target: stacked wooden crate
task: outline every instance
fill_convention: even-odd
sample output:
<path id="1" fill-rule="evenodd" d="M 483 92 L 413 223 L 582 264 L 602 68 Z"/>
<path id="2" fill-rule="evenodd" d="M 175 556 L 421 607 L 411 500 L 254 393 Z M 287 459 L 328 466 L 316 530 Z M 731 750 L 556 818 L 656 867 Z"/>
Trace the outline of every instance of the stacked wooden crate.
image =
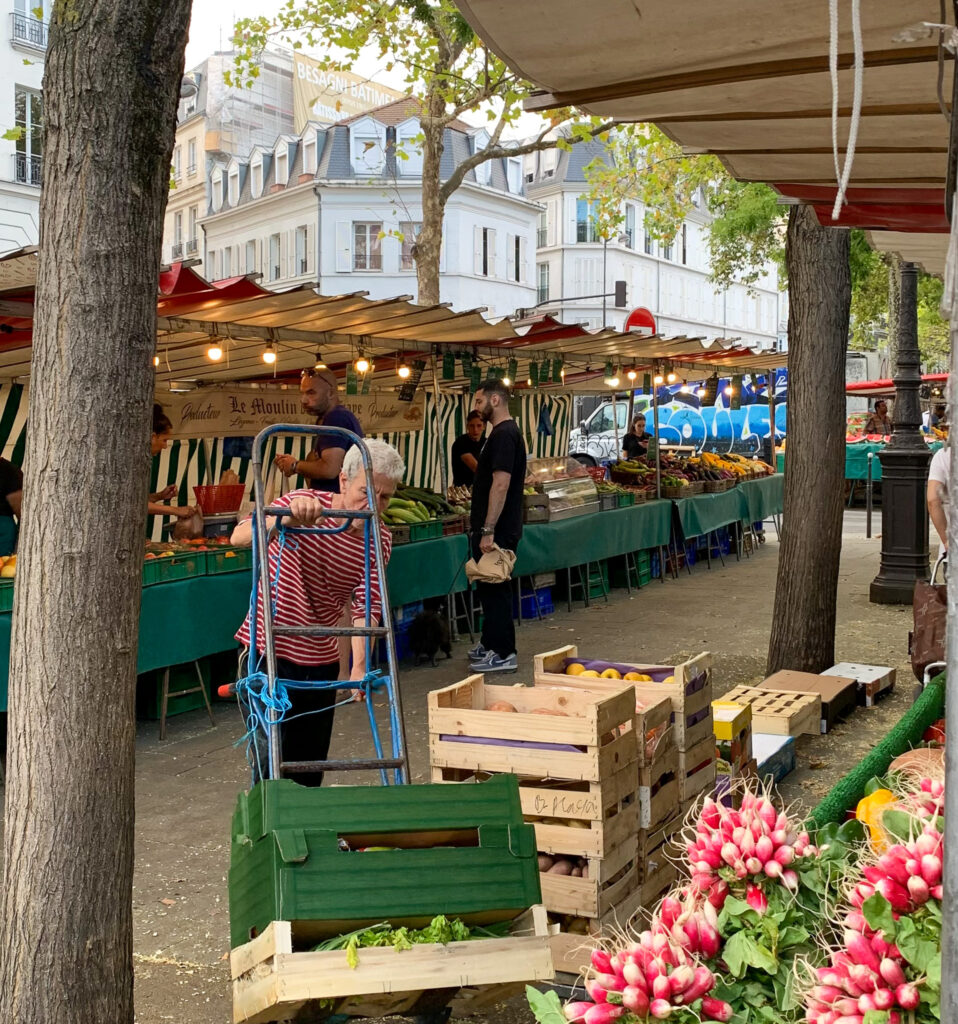
<path id="1" fill-rule="evenodd" d="M 511 772 L 519 776 L 520 804 L 526 821 L 534 825 L 541 866 L 542 902 L 564 933 L 553 937 L 553 953 L 558 971 L 577 972 L 583 964 L 583 935 L 616 925 L 624 925 L 641 904 L 640 816 L 660 814 L 659 788 L 651 786 L 642 801 L 641 772 L 653 767 L 644 763 L 646 745 L 637 739 L 656 728 L 665 733 L 670 708 L 659 701 L 647 716 L 636 712 L 634 695 L 625 682 L 600 693 L 577 687 L 489 686 L 480 674 L 429 695 L 430 756 L 433 782 L 480 781 L 496 773 Z M 570 873 L 547 870 L 559 864 Z"/>

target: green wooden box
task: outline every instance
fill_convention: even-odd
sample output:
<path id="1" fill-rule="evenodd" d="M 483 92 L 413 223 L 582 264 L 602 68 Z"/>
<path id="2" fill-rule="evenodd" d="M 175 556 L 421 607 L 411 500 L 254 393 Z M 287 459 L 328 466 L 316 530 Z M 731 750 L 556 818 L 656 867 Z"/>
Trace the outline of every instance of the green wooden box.
<path id="1" fill-rule="evenodd" d="M 202 551 L 178 552 L 171 556 L 159 557 L 145 561 L 143 566 L 142 585 L 147 586 L 206 574 L 207 562 L 207 552 Z"/>
<path id="2" fill-rule="evenodd" d="M 460 917 L 468 923 L 490 923 L 513 918 L 541 900 L 534 827 L 523 822 L 516 776 L 502 774 L 477 785 L 440 784 L 306 788 L 290 780 L 265 780 L 239 796 L 233 818 L 229 887 L 232 948 L 248 942 L 275 920 L 292 921 L 294 940 L 302 949 L 324 938 L 385 920 L 422 927 L 438 914 Z M 351 850 L 341 850 L 339 840 L 344 838 Z M 388 849 L 359 852 L 369 847 Z"/>
<path id="3" fill-rule="evenodd" d="M 214 548 L 206 552 L 206 575 L 215 575 L 241 571 L 249 571 L 252 566 L 252 547 L 225 547 L 218 549 Z"/>
<path id="4" fill-rule="evenodd" d="M 413 523 L 409 524 L 410 536 L 410 541 L 415 542 L 430 539 L 438 538 L 443 536 L 443 524 L 441 520 L 435 520 L 431 519 L 423 522 Z"/>

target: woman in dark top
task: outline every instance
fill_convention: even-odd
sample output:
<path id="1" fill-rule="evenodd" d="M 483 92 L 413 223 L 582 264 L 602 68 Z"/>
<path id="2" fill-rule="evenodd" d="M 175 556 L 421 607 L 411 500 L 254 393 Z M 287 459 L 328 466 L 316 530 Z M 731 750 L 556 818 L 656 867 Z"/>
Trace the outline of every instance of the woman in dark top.
<path id="1" fill-rule="evenodd" d="M 639 414 L 634 417 L 631 431 L 624 435 L 622 440 L 623 458 L 629 460 L 646 455 L 648 447 L 648 442 L 653 436 L 645 431 L 646 420 L 644 414 Z"/>

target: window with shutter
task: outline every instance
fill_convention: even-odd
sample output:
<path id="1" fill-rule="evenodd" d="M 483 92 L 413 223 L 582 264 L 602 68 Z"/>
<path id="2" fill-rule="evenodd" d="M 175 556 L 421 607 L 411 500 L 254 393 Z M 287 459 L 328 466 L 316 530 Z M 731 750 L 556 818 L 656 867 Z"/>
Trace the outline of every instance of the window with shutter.
<path id="1" fill-rule="evenodd" d="M 506 252 L 507 280 L 516 280 L 517 265 L 515 248 L 516 242 L 516 236 L 507 233 L 506 240 Z"/>
<path id="2" fill-rule="evenodd" d="M 352 224 L 347 221 L 336 222 L 335 237 L 335 272 L 340 273 L 350 272 L 353 268 L 352 257 Z"/>
<path id="3" fill-rule="evenodd" d="M 517 266 L 516 282 L 527 283 L 529 279 L 527 260 L 527 238 L 520 236 L 517 240 L 517 248 L 516 252 Z"/>
<path id="4" fill-rule="evenodd" d="M 478 226 L 474 226 L 474 274 L 479 275 L 484 275 L 484 229 Z"/>
<path id="5" fill-rule="evenodd" d="M 270 281 L 275 281 L 280 279 L 281 274 L 280 235 L 277 232 L 269 237 L 269 259 L 268 272 Z"/>

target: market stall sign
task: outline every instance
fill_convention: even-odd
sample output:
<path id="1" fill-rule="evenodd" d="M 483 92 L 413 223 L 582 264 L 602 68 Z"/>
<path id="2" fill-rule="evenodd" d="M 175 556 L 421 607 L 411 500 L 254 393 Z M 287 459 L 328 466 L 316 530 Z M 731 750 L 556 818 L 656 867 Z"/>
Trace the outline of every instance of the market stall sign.
<path id="1" fill-rule="evenodd" d="M 253 436 L 266 427 L 277 423 L 312 424 L 316 419 L 303 411 L 298 392 L 291 389 L 272 389 L 206 388 L 182 394 L 159 394 L 157 398 L 172 422 L 174 438 L 208 438 Z M 366 434 L 423 430 L 425 415 L 425 397 L 420 393 L 409 402 L 402 402 L 394 393 L 370 393 L 357 395 L 340 395 L 340 401 L 357 416 Z"/>

